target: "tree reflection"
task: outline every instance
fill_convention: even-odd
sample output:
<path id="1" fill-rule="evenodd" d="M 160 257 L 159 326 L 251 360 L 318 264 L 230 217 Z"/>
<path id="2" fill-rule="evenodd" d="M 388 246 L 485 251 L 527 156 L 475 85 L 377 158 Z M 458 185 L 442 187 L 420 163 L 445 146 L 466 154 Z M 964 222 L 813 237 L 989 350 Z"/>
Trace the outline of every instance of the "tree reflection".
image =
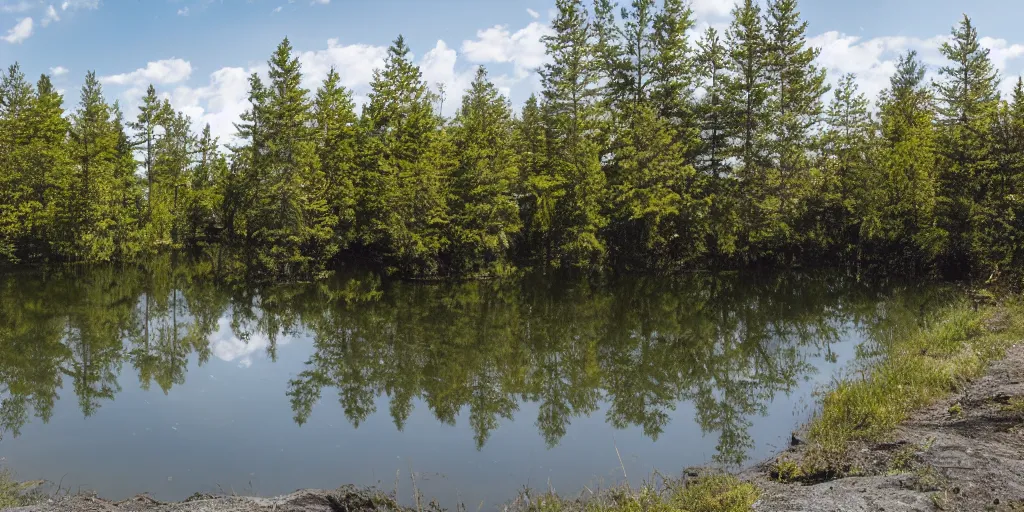
<path id="1" fill-rule="evenodd" d="M 941 304 L 943 296 L 916 288 L 870 287 L 849 279 L 806 275 L 749 276 L 696 274 L 677 278 L 624 278 L 595 281 L 538 276 L 512 280 L 433 284 L 386 281 L 371 273 L 313 284 L 249 287 L 216 278 L 213 260 L 187 264 L 165 255 L 141 266 L 80 269 L 53 274 L 23 273 L 0 276 L 0 429 L 16 436 L 31 415 L 48 422 L 60 389 L 69 383 L 85 416 L 91 416 L 122 389 L 117 381 L 127 361 L 145 390 L 155 383 L 166 394 L 185 382 L 190 364 L 204 365 L 211 357 L 213 335 L 224 328 L 243 343 L 257 335 L 268 339 L 267 356 L 274 361 L 280 336 L 302 333 L 313 339 L 314 353 L 287 389 L 296 423 L 306 423 L 326 389 L 333 389 L 343 413 L 356 428 L 375 412 L 383 396 L 396 427 L 403 430 L 415 404 L 423 403 L 440 422 L 454 425 L 464 413 L 480 448 L 504 420 L 512 420 L 525 402 L 537 404 L 536 428 L 550 447 L 558 444 L 574 419 L 604 409 L 607 423 L 619 429 L 638 428 L 654 440 L 665 431 L 678 404 L 692 403 L 700 428 L 718 439 L 716 459 L 727 464 L 740 464 L 752 446 L 751 419 L 766 414 L 771 403 L 814 372 L 811 357 L 833 357 L 830 347 L 852 328 L 866 337 L 865 352 L 878 349 L 898 330 L 917 322 L 924 312 Z"/>

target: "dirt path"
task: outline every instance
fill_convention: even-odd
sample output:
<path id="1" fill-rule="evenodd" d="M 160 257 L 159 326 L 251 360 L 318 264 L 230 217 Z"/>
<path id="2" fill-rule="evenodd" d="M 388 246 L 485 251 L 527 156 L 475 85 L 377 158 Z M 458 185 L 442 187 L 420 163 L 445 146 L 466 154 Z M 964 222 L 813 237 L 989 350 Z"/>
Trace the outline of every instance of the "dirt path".
<path id="1" fill-rule="evenodd" d="M 1006 358 L 991 365 L 985 376 L 969 384 L 962 393 L 917 413 L 896 432 L 892 443 L 864 446 L 854 451 L 855 465 L 869 476 L 845 478 L 813 485 L 785 484 L 771 481 L 761 472 L 747 474 L 763 491 L 762 498 L 754 508 L 759 511 L 827 512 L 886 511 L 1024 511 L 1024 344 L 1009 349 Z M 801 448 L 791 450 L 798 456 Z"/>

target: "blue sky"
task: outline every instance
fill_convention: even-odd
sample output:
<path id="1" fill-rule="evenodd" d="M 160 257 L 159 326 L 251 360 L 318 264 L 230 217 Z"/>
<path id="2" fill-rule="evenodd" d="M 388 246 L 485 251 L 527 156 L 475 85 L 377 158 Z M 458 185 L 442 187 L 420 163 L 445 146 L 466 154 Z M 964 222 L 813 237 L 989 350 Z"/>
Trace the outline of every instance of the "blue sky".
<path id="1" fill-rule="evenodd" d="M 373 67 L 380 64 L 384 49 L 398 33 L 405 35 L 429 83 L 444 82 L 450 92 L 445 111 L 450 114 L 477 64 L 487 65 L 492 77 L 518 106 L 538 85 L 533 69 L 545 59 L 539 39 L 546 32 L 555 0 L 0 0 L 0 66 L 18 61 L 29 76 L 51 72 L 69 107 L 77 100 L 77 90 L 86 71 L 93 68 L 102 79 L 108 99 L 121 101 L 130 113 L 149 81 L 199 125 L 209 123 L 222 138 L 231 136 L 233 122 L 245 107 L 245 76 L 263 69 L 267 58 L 283 36 L 288 36 L 299 53 L 311 87 L 334 65 L 359 98 L 365 96 Z M 863 90 L 872 97 L 886 84 L 897 56 L 908 49 L 916 49 L 933 70 L 943 62 L 936 48 L 965 10 L 973 18 L 1006 79 L 1004 87 L 1024 71 L 1024 34 L 1020 30 L 1024 4 L 1021 0 L 803 0 L 800 7 L 808 23 L 811 41 L 822 48 L 821 63 L 835 80 L 841 73 L 856 72 Z M 701 26 L 727 24 L 731 0 L 692 0 Z"/>

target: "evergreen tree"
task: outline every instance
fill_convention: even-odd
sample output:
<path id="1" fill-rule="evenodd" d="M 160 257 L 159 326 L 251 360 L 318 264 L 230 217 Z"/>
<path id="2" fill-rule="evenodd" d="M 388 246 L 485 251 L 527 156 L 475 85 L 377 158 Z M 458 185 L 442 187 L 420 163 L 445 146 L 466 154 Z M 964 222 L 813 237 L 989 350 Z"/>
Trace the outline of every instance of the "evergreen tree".
<path id="1" fill-rule="evenodd" d="M 1000 103 L 993 132 L 993 148 L 996 165 L 981 206 L 983 220 L 979 235 L 982 263 L 995 277 L 1008 270 L 1018 276 L 1022 273 L 1019 269 L 1024 262 L 1024 202 L 1021 195 L 1024 190 L 1024 78 L 1018 78 L 1010 99 Z"/>
<path id="2" fill-rule="evenodd" d="M 781 184 L 778 175 L 770 173 L 771 163 L 768 153 L 767 142 L 772 113 L 769 107 L 770 89 L 767 44 L 759 5 L 752 0 L 745 0 L 733 9 L 733 19 L 726 35 L 728 73 L 723 75 L 723 109 L 729 118 L 724 124 L 731 142 L 727 157 L 737 160 L 733 170 L 738 185 L 735 189 L 737 214 L 740 226 L 737 250 L 748 259 L 758 259 L 772 250 L 771 242 L 788 238 L 789 226 L 784 223 L 777 193 Z"/>
<path id="3" fill-rule="evenodd" d="M 812 185 L 810 163 L 808 157 L 814 146 L 812 132 L 820 121 L 823 95 L 830 90 L 825 81 L 825 71 L 814 64 L 820 50 L 808 46 L 806 39 L 807 22 L 800 19 L 796 0 L 773 0 L 768 3 L 768 11 L 765 16 L 771 95 L 769 106 L 773 117 L 769 131 L 768 150 L 772 164 L 770 182 L 778 182 L 772 191 L 779 216 L 777 220 L 785 228 L 773 231 L 777 236 L 798 227 L 797 233 L 815 232 L 813 216 L 804 211 L 802 220 L 798 218 L 803 200 L 819 193 Z M 804 240 L 810 249 L 828 249 L 819 245 L 821 240 Z M 772 245 L 778 246 L 790 242 L 792 234 L 772 241 Z"/>
<path id="4" fill-rule="evenodd" d="M 368 103 L 364 109 L 361 122 L 364 133 L 360 159 L 363 174 L 361 178 L 357 222 L 360 227 L 362 243 L 382 257 L 390 269 L 417 274 L 431 274 L 437 271 L 437 256 L 443 248 L 443 231 L 447 222 L 447 210 L 441 174 L 432 161 L 431 149 L 439 121 L 432 108 L 432 99 L 418 67 L 413 64 L 404 38 L 400 36 L 389 48 L 384 68 L 375 71 Z"/>
<path id="5" fill-rule="evenodd" d="M 548 167 L 551 174 L 548 184 L 558 189 L 544 193 L 559 195 L 554 206 L 548 240 L 545 244 L 545 260 L 554 266 L 567 267 L 586 267 L 600 264 L 606 249 L 597 234 L 607 221 L 601 211 L 605 180 L 599 158 L 599 146 L 595 141 L 598 124 L 595 60 L 586 9 L 581 0 L 556 0 L 558 12 L 552 23 L 553 34 L 543 38 L 551 60 L 541 70 L 548 135 Z"/>
<path id="6" fill-rule="evenodd" d="M 249 219 L 251 232 L 260 246 L 259 256 L 260 266 L 275 273 L 286 275 L 319 273 L 337 251 L 334 230 L 337 219 L 332 213 L 328 201 L 327 182 L 321 170 L 316 149 L 316 134 L 313 127 L 313 109 L 306 90 L 301 87 L 301 73 L 298 58 L 293 55 L 290 43 L 286 37 L 278 46 L 268 63 L 270 80 L 265 111 L 266 153 L 260 186 L 256 195 L 254 216 Z"/>
<path id="7" fill-rule="evenodd" d="M 58 93 L 47 75 L 42 75 L 36 85 L 37 99 L 32 115 L 33 137 L 27 150 L 30 157 L 28 183 L 32 200 L 37 206 L 33 211 L 33 216 L 27 222 L 27 226 L 30 231 L 30 246 L 27 251 L 27 257 L 31 259 L 42 259 L 50 255 L 48 243 L 57 235 L 54 230 L 59 186 L 68 176 L 71 171 L 70 158 L 67 147 L 69 123 L 64 114 L 62 94 Z"/>
<path id="8" fill-rule="evenodd" d="M 33 204 L 30 184 L 31 164 L 32 114 L 36 101 L 35 92 L 17 63 L 10 65 L 7 72 L 0 80 L 0 263 L 4 260 L 17 261 L 17 251 L 25 242 L 24 238 L 31 229 L 25 225 L 32 216 Z"/>
<path id="9" fill-rule="evenodd" d="M 115 163 L 118 153 L 119 134 L 113 128 L 111 107 L 104 100 L 101 86 L 94 72 L 89 72 L 82 88 L 79 108 L 72 116 L 72 124 L 70 130 L 70 148 L 75 170 L 62 191 L 61 218 L 57 222 L 60 226 L 61 235 L 57 238 L 58 252 L 69 258 L 90 261 L 107 261 L 115 256 L 115 220 L 112 207 L 116 204 L 112 190 Z"/>
<path id="10" fill-rule="evenodd" d="M 658 115 L 670 121 L 678 131 L 680 139 L 694 136 L 687 131 L 698 128 L 692 118 L 694 88 L 698 78 L 695 68 L 697 59 L 692 51 L 687 33 L 694 26 L 693 11 L 689 4 L 683 0 L 664 0 L 661 10 L 654 15 L 653 30 L 651 37 L 650 80 L 650 98 Z M 647 16 L 640 16 L 640 6 L 634 6 L 635 18 L 639 21 Z M 637 76 L 644 76 L 644 70 L 637 66 Z M 639 90 L 644 91 L 643 82 L 639 81 Z M 644 60 L 636 59 L 640 64 Z M 636 22 L 638 27 L 643 24 Z"/>
<path id="11" fill-rule="evenodd" d="M 166 112 L 158 98 L 154 86 L 150 84 L 139 108 L 139 113 L 136 120 L 129 126 L 137 133 L 135 143 L 142 148 L 144 158 L 143 163 L 147 184 L 146 198 L 147 204 L 147 222 L 151 222 L 153 213 L 152 203 L 154 195 L 154 174 L 155 146 L 157 139 L 157 129 L 161 122 L 162 115 Z"/>
<path id="12" fill-rule="evenodd" d="M 939 231 L 935 228 L 936 180 L 936 137 L 934 125 L 933 98 L 925 83 L 925 67 L 918 61 L 916 52 L 911 51 L 900 58 L 888 89 L 884 91 L 879 102 L 880 134 L 878 145 L 877 165 L 868 180 L 859 185 L 865 189 L 870 204 L 862 223 L 861 235 L 863 243 L 881 260 L 896 260 L 893 255 L 902 255 L 896 263 L 916 266 L 937 256 Z"/>
<path id="13" fill-rule="evenodd" d="M 356 237 L 356 197 L 358 120 L 351 92 L 340 85 L 340 76 L 333 67 L 317 93 L 314 105 L 314 113 L 317 131 L 317 151 L 323 173 L 327 181 L 328 199 L 332 214 L 337 219 L 336 238 L 339 247 L 347 247 Z"/>
<path id="14" fill-rule="evenodd" d="M 519 206 L 514 195 L 514 184 L 519 177 L 518 159 L 514 141 L 514 128 L 511 107 L 487 76 L 485 69 L 480 67 L 455 119 L 453 128 L 454 150 L 458 160 L 452 181 L 453 197 L 451 219 L 453 269 L 461 273 L 478 271 L 493 268 L 499 271 L 506 263 L 513 238 L 521 229 Z"/>
<path id="15" fill-rule="evenodd" d="M 806 210 L 810 216 L 820 220 L 815 223 L 817 228 L 809 237 L 815 246 L 827 248 L 834 247 L 843 251 L 848 251 L 859 245 L 860 222 L 866 215 L 868 200 L 865 194 L 871 192 L 863 185 L 869 180 L 870 168 L 874 163 L 872 156 L 874 126 L 869 113 L 869 102 L 866 96 L 859 94 L 854 75 L 848 74 L 841 78 L 835 91 L 835 95 L 826 112 L 826 124 L 821 143 L 821 193 L 809 196 L 806 200 Z"/>
<path id="16" fill-rule="evenodd" d="M 549 171 L 547 164 L 547 139 L 546 120 L 536 95 L 531 95 L 524 105 L 520 116 L 515 125 L 515 144 L 519 151 L 519 177 L 515 184 L 515 189 L 518 199 L 523 228 L 518 249 L 519 258 L 528 261 L 540 251 L 547 253 L 545 244 L 549 241 L 555 203 L 560 196 L 560 182 Z"/>
<path id="17" fill-rule="evenodd" d="M 984 251 L 983 242 L 977 235 L 981 232 L 984 217 L 981 205 L 998 164 L 993 149 L 992 131 L 998 106 L 998 76 L 989 57 L 989 50 L 981 46 L 976 29 L 969 18 L 965 16 L 960 24 L 952 30 L 952 40 L 942 43 L 940 50 L 950 63 L 939 70 L 941 81 L 936 84 L 940 130 L 940 159 L 938 217 L 940 227 L 946 232 L 943 261 L 946 272 L 960 274 L 971 271 L 978 253 Z"/>

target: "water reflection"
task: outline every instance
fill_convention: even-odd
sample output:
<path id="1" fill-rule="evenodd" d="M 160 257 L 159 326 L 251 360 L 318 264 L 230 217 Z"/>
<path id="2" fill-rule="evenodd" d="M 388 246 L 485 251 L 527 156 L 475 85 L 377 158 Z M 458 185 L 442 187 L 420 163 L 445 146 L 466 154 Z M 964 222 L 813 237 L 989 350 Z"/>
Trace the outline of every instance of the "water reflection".
<path id="1" fill-rule="evenodd" d="M 326 394 L 356 428 L 385 402 L 396 429 L 404 430 L 415 403 L 424 403 L 439 422 L 453 425 L 466 413 L 477 447 L 483 447 L 503 419 L 513 420 L 524 403 L 537 403 L 535 426 L 550 448 L 560 443 L 573 419 L 604 409 L 607 423 L 617 429 L 637 427 L 654 441 L 664 432 L 677 405 L 692 402 L 702 431 L 717 434 L 716 461 L 740 465 L 752 447 L 751 419 L 768 414 L 769 403 L 814 374 L 813 358 L 833 358 L 832 345 L 853 330 L 871 343 L 882 343 L 941 301 L 934 290 L 871 287 L 834 276 L 780 275 L 769 277 L 697 274 L 679 278 L 624 278 L 600 282 L 533 277 L 516 280 L 436 284 L 391 282 L 368 273 L 322 283 L 253 288 L 212 284 L 209 266 L 177 264 L 167 257 L 144 267 L 80 269 L 56 274 L 22 273 L 0 276 L 0 429 L 15 438 L 32 415 L 48 423 L 63 384 L 69 383 L 86 418 L 117 396 L 134 371 L 143 390 L 155 385 L 167 395 L 187 380 L 191 360 L 202 367 L 212 356 L 248 367 L 255 356 L 276 360 L 278 347 L 294 337 L 312 338 L 312 356 L 286 388 L 296 423 L 305 424 Z"/>

